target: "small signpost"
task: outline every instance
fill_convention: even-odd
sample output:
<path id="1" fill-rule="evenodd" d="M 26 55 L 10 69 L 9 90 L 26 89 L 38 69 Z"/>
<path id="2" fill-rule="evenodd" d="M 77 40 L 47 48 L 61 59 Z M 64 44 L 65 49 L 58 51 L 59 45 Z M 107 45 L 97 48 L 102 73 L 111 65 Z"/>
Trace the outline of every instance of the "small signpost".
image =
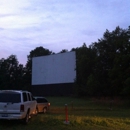
<path id="1" fill-rule="evenodd" d="M 65 119 L 64 124 L 69 124 L 68 117 L 68 106 L 69 105 L 65 104 Z"/>

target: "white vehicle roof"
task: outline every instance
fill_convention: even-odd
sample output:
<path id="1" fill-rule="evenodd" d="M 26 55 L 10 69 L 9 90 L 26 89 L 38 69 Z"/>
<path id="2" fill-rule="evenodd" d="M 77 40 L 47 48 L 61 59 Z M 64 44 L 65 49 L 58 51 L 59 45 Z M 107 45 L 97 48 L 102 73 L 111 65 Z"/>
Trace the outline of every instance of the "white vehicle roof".
<path id="1" fill-rule="evenodd" d="M 1 90 L 0 92 L 15 92 L 19 93 L 23 92 L 27 92 L 29 91 L 17 90 Z"/>

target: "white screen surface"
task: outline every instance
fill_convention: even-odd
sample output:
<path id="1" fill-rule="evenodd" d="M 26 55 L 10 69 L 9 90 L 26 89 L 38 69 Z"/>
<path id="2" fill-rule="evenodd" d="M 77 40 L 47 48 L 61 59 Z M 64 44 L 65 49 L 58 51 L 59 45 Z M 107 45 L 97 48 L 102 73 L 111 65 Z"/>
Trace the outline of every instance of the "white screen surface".
<path id="1" fill-rule="evenodd" d="M 76 78 L 76 69 L 75 71 L 76 65 L 76 59 L 75 52 L 66 52 L 68 53 L 63 53 L 52 55 L 47 56 L 35 57 L 32 60 L 32 85 L 41 85 L 50 84 L 67 83 L 73 83 L 75 78 Z"/>

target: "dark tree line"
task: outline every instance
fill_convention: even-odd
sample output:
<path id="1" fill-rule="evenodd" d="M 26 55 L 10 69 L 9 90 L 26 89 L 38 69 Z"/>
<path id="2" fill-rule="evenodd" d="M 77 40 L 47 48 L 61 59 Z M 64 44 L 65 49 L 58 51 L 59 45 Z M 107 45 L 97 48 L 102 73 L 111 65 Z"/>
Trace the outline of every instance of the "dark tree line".
<path id="1" fill-rule="evenodd" d="M 85 45 L 85 44 L 81 47 L 75 49 L 77 53 L 77 77 L 78 91 L 79 95 L 83 95 L 94 96 L 94 95 L 99 96 L 129 96 L 130 94 L 130 27 L 127 28 L 129 29 L 121 29 L 120 27 L 116 27 L 115 31 L 109 32 L 107 29 L 102 38 L 97 41 L 99 42 L 95 42 L 91 44 L 88 48 Z"/>
<path id="2" fill-rule="evenodd" d="M 129 96 L 130 94 L 130 25 L 127 29 L 123 29 L 117 26 L 115 30 L 111 32 L 108 29 L 103 35 L 103 37 L 96 42 L 92 43 L 88 48 L 85 43 L 80 47 L 70 49 L 76 52 L 76 70 L 77 74 L 75 82 L 76 87 L 76 91 L 75 91 L 78 96 Z M 24 68 L 23 65 L 19 63 L 16 56 L 14 55 L 10 55 L 7 59 L 3 59 L 5 58 L 0 59 L 0 89 L 25 89 L 31 91 L 31 85 L 32 59 L 33 57 L 49 55 L 55 54 L 55 53 L 45 48 L 41 47 L 38 47 L 31 51 L 27 57 L 28 59 L 26 64 Z M 68 50 L 64 49 L 63 50 L 58 53 L 61 53 L 68 52 Z"/>

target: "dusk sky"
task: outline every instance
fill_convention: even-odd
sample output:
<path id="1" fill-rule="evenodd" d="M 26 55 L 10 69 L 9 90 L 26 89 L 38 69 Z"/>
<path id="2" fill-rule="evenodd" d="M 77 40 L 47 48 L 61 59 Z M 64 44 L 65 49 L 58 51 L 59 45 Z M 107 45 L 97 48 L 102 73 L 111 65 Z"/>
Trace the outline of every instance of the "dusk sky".
<path id="1" fill-rule="evenodd" d="M 98 39 L 102 38 L 103 34 L 107 29 L 110 31 L 114 30 L 118 26 L 126 30 L 130 24 L 130 0 L 0 0 L 0 58 L 6 58 L 11 55 L 16 55 L 19 62 L 20 63 L 25 65 L 27 61 L 27 55 L 29 55 L 29 52 L 37 47 L 41 46 L 53 52 L 57 53 L 66 48 L 69 52 L 72 48 L 81 47 L 85 42 L 88 47 L 93 42 L 99 41 Z"/>

